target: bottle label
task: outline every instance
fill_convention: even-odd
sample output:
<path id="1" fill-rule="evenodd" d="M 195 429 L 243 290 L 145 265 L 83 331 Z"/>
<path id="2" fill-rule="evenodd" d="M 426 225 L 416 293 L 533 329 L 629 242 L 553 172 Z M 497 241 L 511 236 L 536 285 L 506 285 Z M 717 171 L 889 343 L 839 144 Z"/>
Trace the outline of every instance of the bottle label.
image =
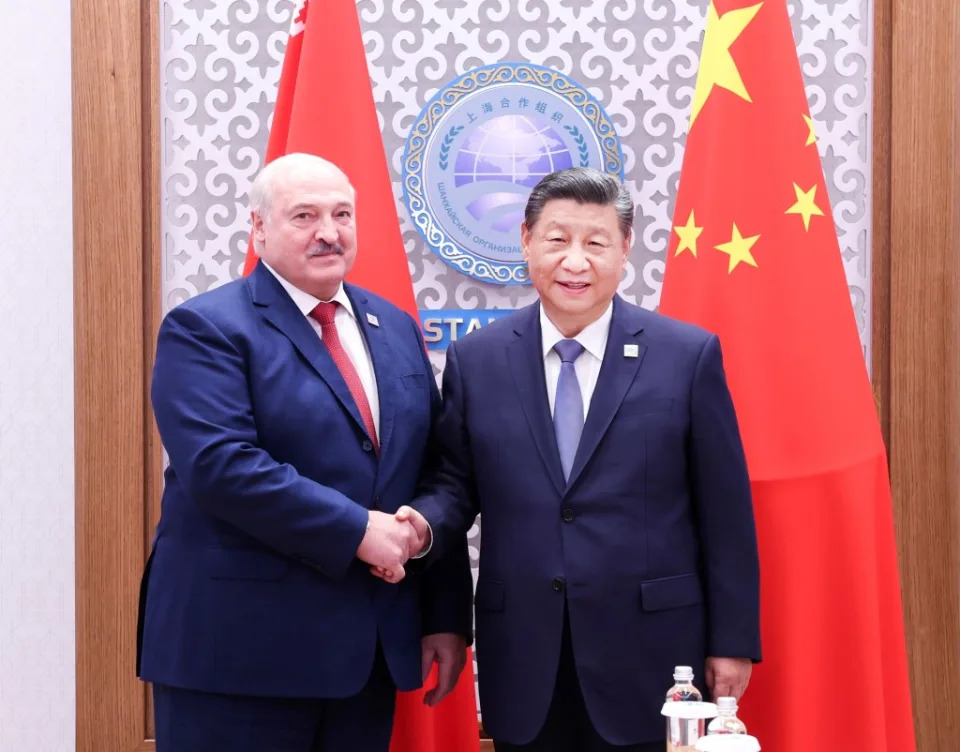
<path id="1" fill-rule="evenodd" d="M 667 718 L 667 752 L 695 752 L 696 741 L 704 735 L 704 721 L 700 719 Z"/>

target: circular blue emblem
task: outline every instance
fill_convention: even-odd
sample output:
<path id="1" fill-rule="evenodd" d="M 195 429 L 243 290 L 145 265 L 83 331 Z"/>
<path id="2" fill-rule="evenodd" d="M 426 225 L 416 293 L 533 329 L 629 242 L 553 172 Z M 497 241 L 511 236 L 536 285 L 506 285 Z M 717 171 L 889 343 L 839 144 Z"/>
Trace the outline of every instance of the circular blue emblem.
<path id="1" fill-rule="evenodd" d="M 527 63 L 502 63 L 470 70 L 441 89 L 426 105 L 413 126 L 404 151 L 402 169 L 403 196 L 411 218 L 428 246 L 452 267 L 476 279 L 497 284 L 528 284 L 529 276 L 520 245 L 520 228 L 528 195 L 541 178 L 554 171 L 575 166 L 595 167 L 623 179 L 623 157 L 619 139 L 603 107 L 580 85 L 558 71 Z"/>

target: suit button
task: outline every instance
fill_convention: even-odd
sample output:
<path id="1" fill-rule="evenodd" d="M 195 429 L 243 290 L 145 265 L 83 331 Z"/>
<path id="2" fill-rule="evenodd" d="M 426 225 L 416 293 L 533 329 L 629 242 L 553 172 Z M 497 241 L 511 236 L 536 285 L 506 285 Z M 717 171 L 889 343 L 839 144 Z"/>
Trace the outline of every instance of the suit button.
<path id="1" fill-rule="evenodd" d="M 552 584 L 553 590 L 557 592 L 562 592 L 564 588 L 564 582 L 563 578 L 557 578 L 553 579 Z"/>
<path id="2" fill-rule="evenodd" d="M 574 511 L 570 508 L 564 508 L 562 511 L 562 518 L 564 522 L 572 522 L 574 519 Z"/>
<path id="3" fill-rule="evenodd" d="M 362 450 L 368 453 L 373 450 L 373 445 L 371 441 L 365 439 L 362 444 Z"/>

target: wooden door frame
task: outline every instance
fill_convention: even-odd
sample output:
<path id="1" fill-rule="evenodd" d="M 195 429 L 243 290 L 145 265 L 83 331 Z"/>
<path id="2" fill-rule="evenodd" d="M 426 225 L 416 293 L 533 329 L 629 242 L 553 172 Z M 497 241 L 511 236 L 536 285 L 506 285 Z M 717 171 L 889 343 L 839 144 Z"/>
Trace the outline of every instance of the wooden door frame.
<path id="1" fill-rule="evenodd" d="M 147 692 L 134 675 L 137 584 L 159 505 L 161 450 L 150 411 L 147 389 L 161 307 L 158 42 L 160 38 L 157 0 L 72 0 L 76 520 L 77 752 L 145 752 L 153 749 Z M 960 80 L 960 13 L 953 0 L 875 0 L 875 62 L 873 162 L 873 384 L 889 451 L 919 751 L 945 750 L 960 734 L 960 715 L 940 682 L 960 679 L 960 305 L 960 92 L 949 83 Z"/>
<path id="2" fill-rule="evenodd" d="M 135 639 L 139 576 L 147 552 L 149 521 L 144 509 L 156 509 L 161 458 L 146 391 L 160 309 L 159 157 L 158 0 L 72 0 L 75 398 L 76 673 L 76 747 L 79 752 L 130 752 L 151 750 L 147 693 L 135 675 Z"/>
<path id="3" fill-rule="evenodd" d="M 873 227 L 873 337 L 872 366 L 874 391 L 888 448 L 918 751 L 933 752 L 950 748 L 960 736 L 960 711 L 941 693 L 942 683 L 960 680 L 960 429 L 960 85 L 960 7 L 955 0 L 874 0 Z"/>

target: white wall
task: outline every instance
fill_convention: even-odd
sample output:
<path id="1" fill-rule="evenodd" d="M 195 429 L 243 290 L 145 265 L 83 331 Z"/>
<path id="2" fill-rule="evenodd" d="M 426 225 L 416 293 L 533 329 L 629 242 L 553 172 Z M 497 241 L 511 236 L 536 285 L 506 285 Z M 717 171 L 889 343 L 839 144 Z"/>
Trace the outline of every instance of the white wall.
<path id="1" fill-rule="evenodd" d="M 0 1 L 0 334 L 0 751 L 5 752 L 59 752 L 75 749 L 73 358 L 70 0 Z"/>

